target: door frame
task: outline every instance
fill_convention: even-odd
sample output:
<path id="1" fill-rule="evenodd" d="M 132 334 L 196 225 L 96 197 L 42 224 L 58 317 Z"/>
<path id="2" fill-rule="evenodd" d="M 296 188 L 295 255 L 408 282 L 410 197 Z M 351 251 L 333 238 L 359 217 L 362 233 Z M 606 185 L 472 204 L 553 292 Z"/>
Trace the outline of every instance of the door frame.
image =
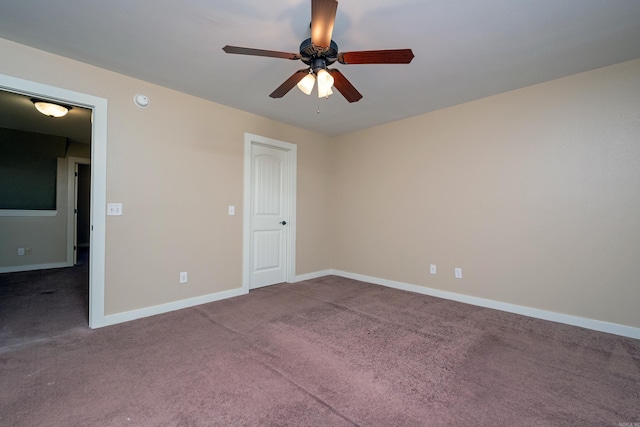
<path id="1" fill-rule="evenodd" d="M 289 174 L 286 178 L 290 194 L 284 196 L 289 198 L 289 209 L 286 213 L 288 230 L 287 246 L 285 251 L 286 261 L 286 280 L 289 284 L 295 281 L 296 267 L 296 207 L 297 157 L 297 145 L 245 132 L 244 139 L 244 191 L 243 214 L 243 263 L 242 286 L 244 291 L 249 292 L 251 283 L 251 265 L 252 241 L 251 237 L 252 185 L 252 148 L 255 144 L 282 150 L 287 152 Z"/>
<path id="2" fill-rule="evenodd" d="M 104 310 L 105 294 L 106 206 L 106 171 L 107 149 L 107 99 L 44 84 L 0 74 L 0 89 L 7 91 L 64 103 L 70 105 L 74 105 L 92 110 L 91 168 L 91 195 L 90 220 L 91 226 L 90 241 L 89 312 L 89 327 L 93 329 L 106 326 Z"/>

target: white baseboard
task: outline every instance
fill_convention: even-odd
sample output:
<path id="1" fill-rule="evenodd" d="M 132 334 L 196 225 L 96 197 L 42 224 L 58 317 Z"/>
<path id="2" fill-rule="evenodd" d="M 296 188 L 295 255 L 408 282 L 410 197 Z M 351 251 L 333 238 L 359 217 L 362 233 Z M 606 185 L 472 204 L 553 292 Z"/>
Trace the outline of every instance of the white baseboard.
<path id="1" fill-rule="evenodd" d="M 104 316 L 105 322 L 99 326 L 108 326 L 143 318 L 191 307 L 212 302 L 234 297 L 248 293 L 243 287 L 231 290 L 219 292 L 202 296 L 186 299 L 158 305 Z"/>
<path id="2" fill-rule="evenodd" d="M 540 319 L 636 339 L 640 339 L 640 328 L 544 310 L 446 291 L 385 279 L 331 269 L 295 276 L 294 283 L 318 278 L 330 275 L 334 275 L 392 288 L 436 297 L 440 298 Z M 105 316 L 105 322 L 99 327 L 112 325 L 155 315 L 182 309 L 247 294 L 248 292 L 244 287 L 149 307 Z"/>
<path id="3" fill-rule="evenodd" d="M 310 273 L 295 276 L 293 283 L 302 282 L 300 281 L 310 280 L 330 275 L 334 274 L 332 270 L 324 270 L 316 272 Z"/>
<path id="4" fill-rule="evenodd" d="M 329 270 L 330 274 L 338 276 L 398 289 L 479 306 L 554 322 L 566 324 L 636 339 L 640 339 L 640 328 L 586 318 L 502 302 L 445 291 L 416 285 L 337 270 Z"/>
<path id="5" fill-rule="evenodd" d="M 59 268 L 67 267 L 71 267 L 72 265 L 65 262 L 58 263 L 38 264 L 25 265 L 13 266 L 4 267 L 0 267 L 0 273 L 7 273 L 29 271 Z"/>

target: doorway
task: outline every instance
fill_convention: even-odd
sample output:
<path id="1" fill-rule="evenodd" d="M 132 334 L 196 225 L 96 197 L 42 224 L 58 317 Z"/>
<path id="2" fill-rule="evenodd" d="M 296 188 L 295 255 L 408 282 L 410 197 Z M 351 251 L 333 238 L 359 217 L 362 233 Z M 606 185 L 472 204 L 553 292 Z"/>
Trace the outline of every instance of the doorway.
<path id="1" fill-rule="evenodd" d="M 90 212 L 91 190 L 90 186 L 91 182 L 91 168 L 90 164 L 78 163 L 77 165 L 76 204 L 76 251 L 90 247 Z M 77 263 L 78 254 L 76 254 L 76 265 Z"/>
<path id="2" fill-rule="evenodd" d="M 89 327 L 94 328 L 106 326 L 104 310 L 105 250 L 106 214 L 106 157 L 107 135 L 107 103 L 106 99 L 47 85 L 0 74 L 0 89 L 10 92 L 89 109 L 91 110 L 91 156 L 90 237 L 90 244 L 91 250 L 89 256 L 90 269 L 89 276 Z"/>
<path id="3" fill-rule="evenodd" d="M 81 261 L 88 261 L 88 256 L 91 243 L 91 164 L 90 159 L 75 157 L 68 157 L 68 191 L 70 196 L 68 202 L 68 212 L 72 213 L 68 216 L 67 241 L 67 249 L 68 253 L 67 257 L 70 265 L 77 265 Z"/>
<path id="4" fill-rule="evenodd" d="M 244 205 L 243 288 L 248 290 L 283 282 L 292 282 L 295 277 L 296 192 L 297 145 L 246 133 L 245 138 Z"/>

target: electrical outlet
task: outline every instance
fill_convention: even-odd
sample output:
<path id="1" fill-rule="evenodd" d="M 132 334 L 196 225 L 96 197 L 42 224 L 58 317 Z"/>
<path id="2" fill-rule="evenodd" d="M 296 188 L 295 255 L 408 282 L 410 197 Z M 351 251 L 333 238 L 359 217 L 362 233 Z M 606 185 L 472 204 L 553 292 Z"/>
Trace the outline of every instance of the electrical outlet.
<path id="1" fill-rule="evenodd" d="M 188 273 L 186 272 L 180 272 L 179 279 L 180 283 L 183 284 L 188 282 Z"/>
<path id="2" fill-rule="evenodd" d="M 24 256 L 25 254 L 25 248 L 18 248 L 18 256 Z"/>
<path id="3" fill-rule="evenodd" d="M 430 264 L 430 274 L 431 274 L 435 275 L 437 273 L 437 269 L 435 264 Z"/>
<path id="4" fill-rule="evenodd" d="M 462 268 L 455 268 L 454 270 L 455 278 L 459 278 L 458 279 L 462 278 Z"/>

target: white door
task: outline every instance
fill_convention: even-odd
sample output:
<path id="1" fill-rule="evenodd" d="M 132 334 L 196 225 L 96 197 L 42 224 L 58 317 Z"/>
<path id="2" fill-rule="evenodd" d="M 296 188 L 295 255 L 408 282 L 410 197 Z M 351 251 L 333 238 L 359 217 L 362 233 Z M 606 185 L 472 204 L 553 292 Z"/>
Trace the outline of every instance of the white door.
<path id="1" fill-rule="evenodd" d="M 255 288 L 283 282 L 287 280 L 287 246 L 289 225 L 291 220 L 288 216 L 289 206 L 287 182 L 288 174 L 288 153 L 280 149 L 252 143 L 251 198 L 251 288 Z"/>
<path id="2" fill-rule="evenodd" d="M 243 278 L 243 287 L 247 290 L 284 282 L 293 282 L 295 278 L 296 222 L 296 189 L 297 145 L 247 133 L 245 137 L 244 198 Z"/>

